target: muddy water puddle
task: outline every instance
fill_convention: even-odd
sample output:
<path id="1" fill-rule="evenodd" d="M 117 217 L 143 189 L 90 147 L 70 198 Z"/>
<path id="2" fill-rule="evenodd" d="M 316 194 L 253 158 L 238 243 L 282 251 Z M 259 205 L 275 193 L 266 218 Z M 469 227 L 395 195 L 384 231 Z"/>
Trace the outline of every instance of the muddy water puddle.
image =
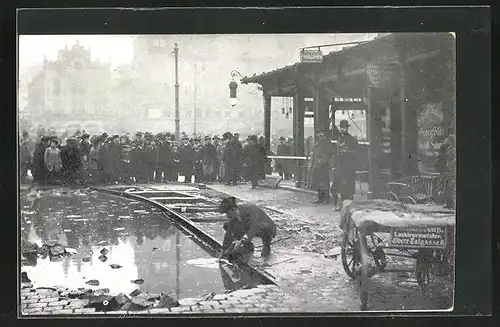
<path id="1" fill-rule="evenodd" d="M 58 189 L 45 191 L 33 202 L 27 201 L 26 197 L 21 197 L 22 212 L 21 217 L 22 239 L 41 245 L 53 241 L 76 250 L 76 254 L 53 261 L 48 257 L 38 257 L 31 261 L 23 261 L 21 270 L 27 272 L 35 287 L 60 285 L 71 288 L 85 287 L 94 289 L 107 288 L 113 293 L 123 292 L 128 293 L 137 288 L 144 292 L 157 293 L 176 293 L 181 297 L 190 297 L 211 292 L 221 292 L 225 289 L 220 270 L 214 265 L 199 263 L 205 261 L 210 262 L 213 258 L 189 238 L 183 234 L 157 209 L 146 207 L 139 203 L 95 193 L 91 194 Z M 100 285 L 89 285 L 85 283 L 90 280 L 98 280 Z M 138 279 L 144 279 L 142 284 L 132 283 Z M 120 268 L 114 269 L 110 266 L 119 264 Z M 219 228 L 223 231 L 220 223 Z"/>

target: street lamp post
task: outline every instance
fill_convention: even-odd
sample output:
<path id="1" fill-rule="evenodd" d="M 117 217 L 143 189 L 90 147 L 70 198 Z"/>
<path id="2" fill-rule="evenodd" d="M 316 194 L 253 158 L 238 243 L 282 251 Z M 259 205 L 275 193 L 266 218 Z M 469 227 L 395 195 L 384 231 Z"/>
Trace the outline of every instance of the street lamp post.
<path id="1" fill-rule="evenodd" d="M 175 60 L 175 135 L 176 141 L 179 141 L 180 137 L 180 120 L 179 115 L 180 117 L 179 108 L 179 92 L 178 71 L 178 51 L 179 51 L 177 42 L 176 44 L 175 42 L 174 50 Z"/>
<path id="2" fill-rule="evenodd" d="M 230 74 L 231 74 L 232 81 L 229 83 L 230 95 L 230 104 L 233 108 L 236 105 L 237 101 L 237 92 L 238 84 L 235 80 L 236 77 L 243 78 L 243 76 L 236 70 L 232 70 Z"/>

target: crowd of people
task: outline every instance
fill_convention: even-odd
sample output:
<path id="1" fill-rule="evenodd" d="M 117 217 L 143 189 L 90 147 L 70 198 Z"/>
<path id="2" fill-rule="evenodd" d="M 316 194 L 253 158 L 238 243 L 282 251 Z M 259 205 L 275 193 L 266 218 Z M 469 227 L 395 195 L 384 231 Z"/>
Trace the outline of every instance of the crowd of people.
<path id="1" fill-rule="evenodd" d="M 189 137 L 184 134 L 178 142 L 171 133 L 160 133 L 156 134 L 138 132 L 133 135 L 109 135 L 105 133 L 98 135 L 90 135 L 84 131 L 77 130 L 74 135 L 62 140 L 56 136 L 39 135 L 33 145 L 28 132 L 24 132 L 20 143 L 21 181 L 26 181 L 28 170 L 31 171 L 34 181 L 41 185 L 65 184 L 72 185 L 165 182 L 178 181 L 179 176 L 184 176 L 184 183 L 197 182 L 209 183 L 218 182 L 233 186 L 242 181 L 251 182 L 253 188 L 257 187 L 258 180 L 271 173 L 271 161 L 268 157 L 269 153 L 264 144 L 264 138 L 251 135 L 244 141 L 240 141 L 238 133 L 225 132 L 222 136 Z"/>

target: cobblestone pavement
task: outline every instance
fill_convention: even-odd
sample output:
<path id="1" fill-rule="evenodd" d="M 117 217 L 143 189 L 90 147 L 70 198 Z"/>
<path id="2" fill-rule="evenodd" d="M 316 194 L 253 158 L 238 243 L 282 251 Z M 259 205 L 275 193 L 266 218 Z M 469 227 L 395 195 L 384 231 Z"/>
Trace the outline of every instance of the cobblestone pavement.
<path id="1" fill-rule="evenodd" d="M 26 288 L 21 291 L 21 316 L 97 314 L 104 315 L 129 315 L 152 314 L 174 314 L 183 313 L 187 314 L 210 313 L 218 313 L 222 314 L 233 313 L 262 313 L 285 312 L 298 312 L 303 311 L 303 307 L 306 300 L 291 296 L 275 285 L 261 285 L 256 288 L 241 290 L 225 294 L 216 294 L 210 301 L 205 301 L 195 298 L 187 298 L 179 300 L 180 306 L 169 308 L 154 308 L 137 311 L 121 311 L 97 312 L 95 308 L 84 308 L 89 303 L 89 299 L 69 299 L 61 296 L 56 289 L 36 289 Z"/>

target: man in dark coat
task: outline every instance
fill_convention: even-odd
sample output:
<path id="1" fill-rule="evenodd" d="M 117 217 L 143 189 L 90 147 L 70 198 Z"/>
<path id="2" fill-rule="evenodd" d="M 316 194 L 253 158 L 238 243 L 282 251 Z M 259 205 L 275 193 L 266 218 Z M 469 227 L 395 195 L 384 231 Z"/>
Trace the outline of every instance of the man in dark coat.
<path id="1" fill-rule="evenodd" d="M 171 176 L 173 172 L 173 158 L 171 145 L 169 141 L 166 136 L 161 139 L 159 146 L 159 167 L 158 171 L 161 177 L 163 175 L 162 181 L 166 182 L 172 180 Z"/>
<path id="2" fill-rule="evenodd" d="M 111 140 L 108 147 L 109 155 L 108 173 L 113 183 L 118 183 L 120 179 L 121 171 L 121 163 L 122 165 L 121 156 L 121 147 L 120 142 L 119 135 L 114 135 Z"/>
<path id="3" fill-rule="evenodd" d="M 205 139 L 205 143 L 203 147 L 203 156 L 202 160 L 203 172 L 203 179 L 205 183 L 211 183 L 215 181 L 218 165 L 217 154 L 217 150 L 210 137 L 208 135 Z"/>
<path id="4" fill-rule="evenodd" d="M 195 151 L 188 138 L 184 136 L 183 140 L 183 144 L 179 148 L 179 173 L 185 177 L 184 183 L 191 183 L 191 179 L 193 175 L 194 171 L 195 155 Z"/>
<path id="5" fill-rule="evenodd" d="M 27 132 L 23 132 L 23 136 L 21 141 L 20 144 L 20 159 L 21 169 L 20 174 L 21 182 L 25 182 L 27 174 L 28 169 L 33 169 L 31 168 L 32 156 L 32 150 L 31 143 L 29 139 L 29 135 Z"/>
<path id="6" fill-rule="evenodd" d="M 291 178 L 286 160 L 287 159 L 277 159 L 275 160 L 276 166 L 276 171 L 278 172 L 279 176 L 286 180 L 290 179 Z M 277 156 L 289 156 L 292 154 L 292 150 L 289 145 L 285 143 L 286 139 L 283 136 L 279 138 L 280 143 L 277 148 Z"/>
<path id="7" fill-rule="evenodd" d="M 341 205 L 344 200 L 352 200 L 355 193 L 356 166 L 358 145 L 358 141 L 353 136 L 349 134 L 349 124 L 347 120 L 341 120 L 339 124 L 340 135 L 337 140 L 336 154 L 335 159 L 335 182 L 337 191 L 341 194 Z"/>
<path id="8" fill-rule="evenodd" d="M 319 138 L 314 147 L 313 152 L 312 159 L 311 188 L 316 189 L 318 193 L 318 198 L 314 203 L 318 204 L 323 203 L 330 203 L 330 184 L 329 179 L 331 167 L 331 159 L 334 154 L 335 149 L 329 138 L 329 132 L 324 130 L 319 131 Z"/>
<path id="9" fill-rule="evenodd" d="M 98 150 L 97 156 L 98 162 L 98 174 L 100 183 L 107 184 L 110 180 L 110 176 L 108 176 L 108 170 L 107 168 L 109 164 L 109 150 L 108 152 L 109 144 L 109 139 L 107 133 L 103 133 L 101 136 L 101 145 Z"/>
<path id="10" fill-rule="evenodd" d="M 221 258 L 231 256 L 232 252 L 237 251 L 243 247 L 253 249 L 251 241 L 254 237 L 258 237 L 262 239 L 263 249 L 261 254 L 263 258 L 268 259 L 270 255 L 272 239 L 276 236 L 277 229 L 275 224 L 271 218 L 267 215 L 263 209 L 252 203 L 246 203 L 237 205 L 235 197 L 229 197 L 222 200 L 219 207 L 219 212 L 226 214 L 229 220 L 223 225 L 226 231 L 223 242 Z"/>
<path id="11" fill-rule="evenodd" d="M 156 171 L 159 164 L 159 149 L 156 143 L 156 139 L 151 139 L 150 143 L 146 149 L 147 153 L 148 173 L 148 181 L 152 182 L 153 181 L 158 181 L 158 172 Z"/>
<path id="12" fill-rule="evenodd" d="M 251 183 L 252 189 L 256 188 L 259 177 L 263 169 L 264 163 L 262 157 L 261 149 L 258 143 L 257 136 L 252 134 L 249 138 L 250 143 L 246 145 L 243 151 L 243 161 L 245 165 L 246 176 Z"/>
<path id="13" fill-rule="evenodd" d="M 66 140 L 66 145 L 62 147 L 61 152 L 61 160 L 63 168 L 63 175 L 66 183 L 73 186 L 77 184 L 80 179 L 81 170 L 82 166 L 82 154 L 78 143 L 78 139 L 71 137 Z"/>
<path id="14" fill-rule="evenodd" d="M 81 176 L 84 181 L 87 181 L 89 177 L 89 168 L 88 170 L 89 162 L 89 157 L 90 151 L 92 146 L 90 142 L 90 135 L 86 133 L 81 136 L 81 139 L 78 145 L 82 156 L 82 172 Z"/>
<path id="15" fill-rule="evenodd" d="M 243 149 L 241 144 L 236 136 L 232 136 L 231 140 L 227 143 L 224 152 L 224 159 L 226 170 L 226 185 L 236 185 L 240 177 L 242 156 Z"/>
<path id="16" fill-rule="evenodd" d="M 129 143 L 129 140 L 127 136 L 121 136 L 120 139 L 120 182 L 130 185 L 132 176 L 130 163 L 131 159 L 131 147 Z"/>
<path id="17" fill-rule="evenodd" d="M 45 150 L 49 146 L 49 142 L 50 138 L 49 137 L 41 136 L 38 143 L 36 144 L 33 157 L 33 163 L 32 167 L 33 169 L 32 174 L 35 181 L 42 185 L 46 185 L 46 179 L 48 172 L 45 166 L 44 159 Z"/>
<path id="18" fill-rule="evenodd" d="M 261 135 L 258 139 L 258 144 L 260 151 L 260 157 L 262 161 L 261 170 L 259 173 L 259 179 L 264 179 L 266 178 L 266 174 L 272 174 L 271 160 L 267 157 L 273 155 L 269 148 L 268 150 L 265 144 L 265 138 Z"/>

